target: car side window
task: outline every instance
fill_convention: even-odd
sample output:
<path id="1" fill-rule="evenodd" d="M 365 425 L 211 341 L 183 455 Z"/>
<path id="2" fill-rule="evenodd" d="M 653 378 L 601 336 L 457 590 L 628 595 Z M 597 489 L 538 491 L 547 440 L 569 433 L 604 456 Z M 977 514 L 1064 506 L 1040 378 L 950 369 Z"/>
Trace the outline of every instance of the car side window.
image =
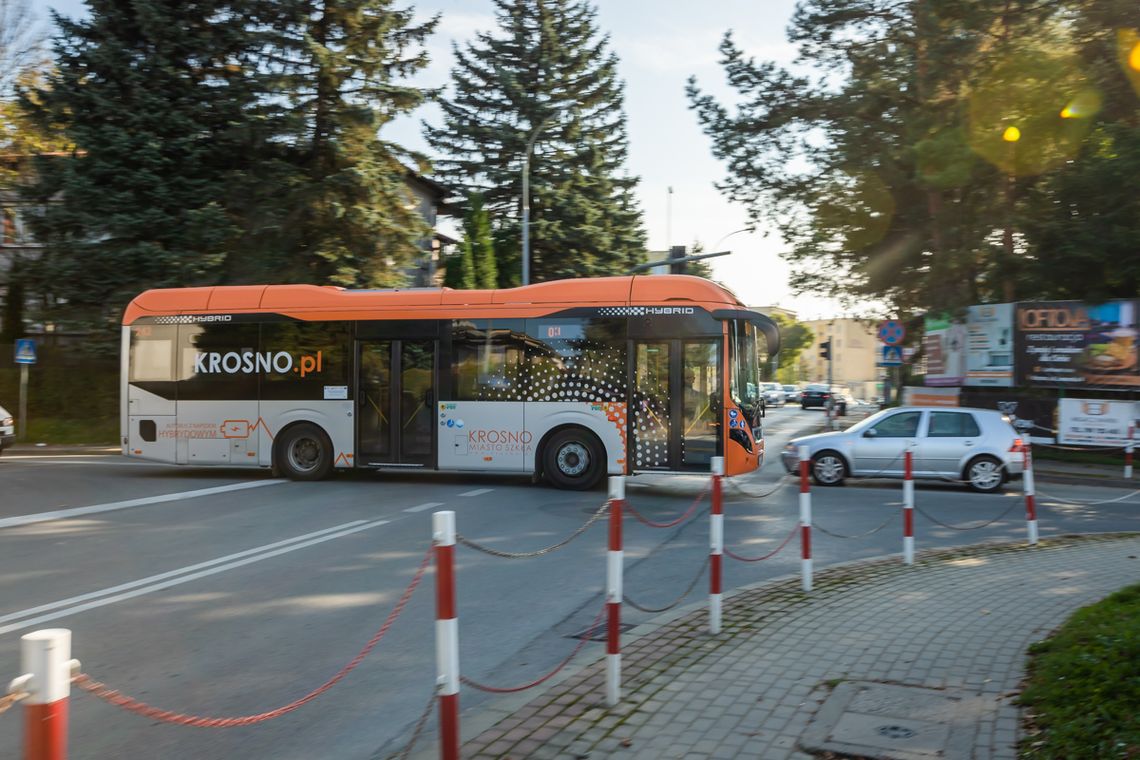
<path id="1" fill-rule="evenodd" d="M 972 415 L 962 412 L 932 412 L 927 437 L 972 437 L 980 435 L 980 428 Z"/>
<path id="2" fill-rule="evenodd" d="M 906 437 L 915 437 L 922 412 L 913 411 L 911 412 L 903 412 L 889 416 L 873 426 L 877 438 Z"/>

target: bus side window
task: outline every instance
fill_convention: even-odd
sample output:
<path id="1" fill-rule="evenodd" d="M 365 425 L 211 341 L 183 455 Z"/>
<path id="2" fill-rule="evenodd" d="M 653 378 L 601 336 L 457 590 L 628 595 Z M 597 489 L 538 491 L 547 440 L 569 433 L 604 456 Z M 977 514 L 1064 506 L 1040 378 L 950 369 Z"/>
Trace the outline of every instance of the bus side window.
<path id="1" fill-rule="evenodd" d="M 456 401 L 488 400 L 501 401 L 525 401 L 525 390 L 523 386 L 523 368 L 525 337 L 522 333 L 522 319 L 458 321 L 453 325 L 452 340 Z"/>

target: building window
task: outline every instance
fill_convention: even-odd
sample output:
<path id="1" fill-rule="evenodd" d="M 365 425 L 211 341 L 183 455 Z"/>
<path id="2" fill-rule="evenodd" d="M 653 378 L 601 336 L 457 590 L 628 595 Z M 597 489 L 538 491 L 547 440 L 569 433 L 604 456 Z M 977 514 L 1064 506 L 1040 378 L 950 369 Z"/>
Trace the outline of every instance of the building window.
<path id="1" fill-rule="evenodd" d="M 2 225 L 2 230 L 0 230 L 0 242 L 6 245 L 16 245 L 19 241 L 17 218 L 14 208 L 9 207 L 4 207 L 2 211 L 2 219 L 0 219 L 0 225 Z"/>

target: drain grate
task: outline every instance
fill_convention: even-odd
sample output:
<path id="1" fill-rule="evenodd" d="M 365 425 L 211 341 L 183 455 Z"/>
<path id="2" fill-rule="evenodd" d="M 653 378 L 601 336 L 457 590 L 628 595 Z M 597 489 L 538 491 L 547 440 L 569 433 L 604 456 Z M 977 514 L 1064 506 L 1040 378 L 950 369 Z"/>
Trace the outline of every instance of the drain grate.
<path id="1" fill-rule="evenodd" d="M 573 634 L 568 635 L 567 638 L 584 639 L 595 641 L 607 641 L 608 626 L 604 624 L 592 629 L 588 628 Z M 619 633 L 625 633 L 634 628 L 636 624 L 626 623 L 621 623 L 619 626 Z"/>
<path id="2" fill-rule="evenodd" d="M 909 739 L 916 735 L 915 731 L 907 727 L 896 725 L 884 725 L 877 728 L 878 734 L 891 739 Z"/>

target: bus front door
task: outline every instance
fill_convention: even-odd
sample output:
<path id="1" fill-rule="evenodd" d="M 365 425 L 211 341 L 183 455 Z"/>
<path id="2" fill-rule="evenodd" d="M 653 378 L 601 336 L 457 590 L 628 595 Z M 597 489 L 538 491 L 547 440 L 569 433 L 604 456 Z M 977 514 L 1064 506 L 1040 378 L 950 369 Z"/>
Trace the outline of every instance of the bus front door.
<path id="1" fill-rule="evenodd" d="M 708 471 L 712 459 L 721 449 L 721 341 L 714 339 L 686 340 L 634 341 L 633 408 L 631 412 L 632 442 L 630 453 L 633 470 Z"/>
<path id="2" fill-rule="evenodd" d="M 416 468 L 433 466 L 434 438 L 433 412 L 434 408 L 435 340 L 377 340 L 358 342 L 357 425 L 357 463 L 363 466 L 390 466 Z"/>

